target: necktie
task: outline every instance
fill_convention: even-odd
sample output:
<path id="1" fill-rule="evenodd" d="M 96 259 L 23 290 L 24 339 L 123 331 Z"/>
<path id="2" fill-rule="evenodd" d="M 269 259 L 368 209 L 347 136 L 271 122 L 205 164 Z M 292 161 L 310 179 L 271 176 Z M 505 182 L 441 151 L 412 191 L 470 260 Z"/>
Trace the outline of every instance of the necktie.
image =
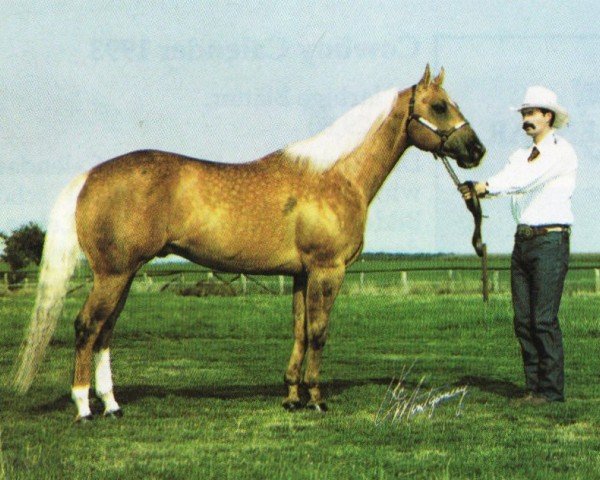
<path id="1" fill-rule="evenodd" d="M 532 162 L 534 160 L 539 156 L 540 152 L 537 148 L 538 147 L 534 146 L 527 160 L 528 162 Z"/>

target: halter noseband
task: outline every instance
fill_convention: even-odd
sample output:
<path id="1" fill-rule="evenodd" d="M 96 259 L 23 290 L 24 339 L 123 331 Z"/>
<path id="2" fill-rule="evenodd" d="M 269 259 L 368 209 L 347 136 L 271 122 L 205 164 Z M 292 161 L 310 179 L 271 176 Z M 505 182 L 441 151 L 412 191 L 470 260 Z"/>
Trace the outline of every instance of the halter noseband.
<path id="1" fill-rule="evenodd" d="M 438 136 L 441 142 L 438 148 L 433 152 L 435 156 L 444 157 L 443 151 L 445 144 L 453 133 L 454 133 L 463 127 L 470 124 L 466 121 L 461 121 L 454 126 L 446 130 L 440 130 L 438 127 L 414 112 L 417 85 L 413 85 L 412 88 L 411 98 L 409 104 L 408 119 L 406 125 L 407 129 L 411 121 L 414 120 L 427 128 Z"/>

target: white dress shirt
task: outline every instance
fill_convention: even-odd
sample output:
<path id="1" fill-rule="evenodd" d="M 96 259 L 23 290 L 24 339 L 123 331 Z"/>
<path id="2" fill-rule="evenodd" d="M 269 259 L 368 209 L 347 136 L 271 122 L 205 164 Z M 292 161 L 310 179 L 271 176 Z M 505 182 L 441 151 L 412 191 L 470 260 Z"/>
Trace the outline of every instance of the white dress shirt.
<path id="1" fill-rule="evenodd" d="M 571 198 L 575 187 L 576 173 L 578 161 L 574 149 L 566 140 L 559 136 L 552 129 L 539 144 L 535 145 L 541 154 L 531 162 L 527 160 L 534 146 L 517 150 L 510 156 L 508 164 L 499 172 L 487 181 L 489 195 L 510 195 L 513 216 L 517 224 L 525 224 L 533 226 L 556 224 L 573 224 Z"/>

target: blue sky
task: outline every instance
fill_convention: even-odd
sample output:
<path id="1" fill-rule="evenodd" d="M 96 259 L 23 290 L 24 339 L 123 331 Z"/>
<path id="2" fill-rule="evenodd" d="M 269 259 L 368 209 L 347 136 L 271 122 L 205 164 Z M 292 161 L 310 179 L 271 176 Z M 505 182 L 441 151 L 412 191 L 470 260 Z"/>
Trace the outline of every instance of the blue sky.
<path id="1" fill-rule="evenodd" d="M 508 108 L 520 104 L 527 85 L 542 84 L 554 89 L 571 115 L 571 125 L 561 132 L 575 146 L 580 162 L 578 185 L 573 201 L 576 222 L 572 239 L 573 252 L 599 251 L 600 225 L 597 214 L 600 197 L 599 93 L 598 66 L 600 8 L 596 2 L 520 1 L 456 1 L 448 2 L 420 1 L 324 2 L 129 2 L 3 2 L 0 29 L 0 229 L 7 232 L 31 220 L 44 224 L 55 196 L 70 178 L 104 160 L 138 148 L 155 148 L 223 162 L 246 162 L 322 130 L 349 109 L 376 92 L 394 86 L 407 87 L 418 80 L 428 62 L 436 72 L 444 65 L 448 90 L 489 150 L 479 169 L 459 172 L 461 179 L 484 179 L 502 167 L 511 151 L 529 142 L 520 129 L 520 118 Z M 472 220 L 441 164 L 430 155 L 411 149 L 406 153 L 372 204 L 366 235 L 366 251 L 471 253 Z M 507 198 L 485 201 L 484 237 L 491 253 L 509 252 L 514 228 Z"/>

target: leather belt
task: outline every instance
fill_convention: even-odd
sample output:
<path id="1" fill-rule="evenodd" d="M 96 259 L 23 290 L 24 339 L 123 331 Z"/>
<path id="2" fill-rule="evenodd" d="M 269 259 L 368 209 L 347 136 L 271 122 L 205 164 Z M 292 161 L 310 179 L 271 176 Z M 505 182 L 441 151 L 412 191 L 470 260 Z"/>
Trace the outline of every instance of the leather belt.
<path id="1" fill-rule="evenodd" d="M 565 232 L 570 233 L 571 230 L 570 225 L 559 224 L 543 225 L 537 226 L 533 226 L 522 224 L 518 224 L 517 229 L 516 236 L 523 239 L 530 239 L 542 235 L 553 232 Z"/>

